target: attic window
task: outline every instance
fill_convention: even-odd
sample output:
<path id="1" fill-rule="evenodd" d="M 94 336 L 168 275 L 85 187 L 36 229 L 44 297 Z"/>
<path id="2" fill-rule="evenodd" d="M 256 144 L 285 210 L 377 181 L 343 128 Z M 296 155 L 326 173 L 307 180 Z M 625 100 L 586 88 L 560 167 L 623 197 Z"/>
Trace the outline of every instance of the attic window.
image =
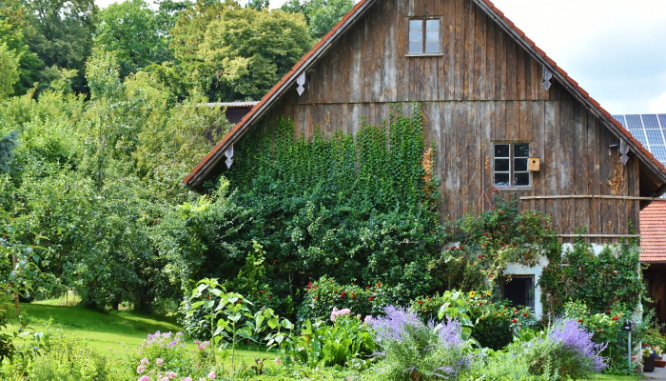
<path id="1" fill-rule="evenodd" d="M 440 47 L 440 19 L 409 19 L 409 48 L 408 53 L 411 55 L 436 54 L 441 52 Z"/>
<path id="2" fill-rule="evenodd" d="M 501 187 L 521 187 L 530 185 L 530 173 L 528 170 L 529 144 L 523 143 L 500 143 L 494 145 L 494 185 Z"/>

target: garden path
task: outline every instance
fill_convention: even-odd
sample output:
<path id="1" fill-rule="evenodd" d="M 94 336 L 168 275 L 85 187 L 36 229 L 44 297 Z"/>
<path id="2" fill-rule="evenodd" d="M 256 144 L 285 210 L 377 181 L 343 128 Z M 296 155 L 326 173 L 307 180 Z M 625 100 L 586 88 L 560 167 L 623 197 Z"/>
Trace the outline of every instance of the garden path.
<path id="1" fill-rule="evenodd" d="M 663 368 L 655 367 L 655 370 L 652 372 L 645 372 L 645 377 L 649 380 L 661 380 L 666 381 L 666 368 Z"/>

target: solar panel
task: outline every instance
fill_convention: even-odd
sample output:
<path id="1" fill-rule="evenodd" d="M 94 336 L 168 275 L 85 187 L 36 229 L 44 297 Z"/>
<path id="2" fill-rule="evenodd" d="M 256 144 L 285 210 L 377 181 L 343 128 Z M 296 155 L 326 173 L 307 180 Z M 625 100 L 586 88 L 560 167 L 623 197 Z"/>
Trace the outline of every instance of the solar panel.
<path id="1" fill-rule="evenodd" d="M 647 146 L 647 141 L 644 135 L 637 135 L 639 134 L 633 136 L 644 146 Z"/>
<path id="2" fill-rule="evenodd" d="M 657 160 L 662 161 L 666 161 L 666 146 L 662 145 L 657 145 L 649 147 L 651 148 L 650 150 Z"/>
<path id="3" fill-rule="evenodd" d="M 631 130 L 633 128 L 637 128 L 639 129 L 643 128 L 640 115 L 625 115 L 627 122 L 628 126 Z"/>
<path id="4" fill-rule="evenodd" d="M 645 128 L 648 129 L 659 129 L 659 125 L 658 123 L 656 114 L 644 114 L 642 116 Z"/>
<path id="5" fill-rule="evenodd" d="M 650 145 L 664 145 L 664 142 L 661 131 L 657 129 L 646 129 L 645 131 Z"/>
<path id="6" fill-rule="evenodd" d="M 660 123 L 661 123 L 661 128 L 665 130 L 666 132 L 666 114 L 658 114 L 658 118 Z"/>
<path id="7" fill-rule="evenodd" d="M 641 139 L 645 140 L 646 139 L 645 134 L 643 129 L 629 129 L 629 131 L 635 138 L 640 140 Z"/>
<path id="8" fill-rule="evenodd" d="M 626 129 L 627 127 L 626 121 L 625 120 L 624 115 L 613 115 L 612 117 L 619 121 L 624 128 Z"/>

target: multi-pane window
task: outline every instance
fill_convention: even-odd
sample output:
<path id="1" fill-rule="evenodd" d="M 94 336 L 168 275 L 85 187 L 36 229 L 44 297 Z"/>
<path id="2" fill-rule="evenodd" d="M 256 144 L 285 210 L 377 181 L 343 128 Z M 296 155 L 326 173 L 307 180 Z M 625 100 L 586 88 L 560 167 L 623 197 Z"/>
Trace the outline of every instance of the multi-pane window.
<path id="1" fill-rule="evenodd" d="M 409 22 L 409 54 L 425 54 L 440 53 L 440 19 L 411 19 Z"/>
<path id="2" fill-rule="evenodd" d="M 524 144 L 494 144 L 494 182 L 495 186 L 530 186 L 530 174 L 528 170 L 529 144 Z"/>

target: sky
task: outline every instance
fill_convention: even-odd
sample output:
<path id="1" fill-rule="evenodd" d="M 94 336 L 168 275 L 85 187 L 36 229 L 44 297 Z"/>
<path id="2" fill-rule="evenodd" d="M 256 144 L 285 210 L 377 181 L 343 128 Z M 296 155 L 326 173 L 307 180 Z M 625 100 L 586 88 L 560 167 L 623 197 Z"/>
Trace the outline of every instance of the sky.
<path id="1" fill-rule="evenodd" d="M 613 114 L 652 113 L 666 113 L 666 0 L 494 0 L 495 6 L 501 10 L 582 87 L 606 109 Z M 96 0 L 97 4 L 102 8 L 117 0 Z M 282 5 L 286 0 L 271 0 L 271 7 L 276 8 Z"/>

